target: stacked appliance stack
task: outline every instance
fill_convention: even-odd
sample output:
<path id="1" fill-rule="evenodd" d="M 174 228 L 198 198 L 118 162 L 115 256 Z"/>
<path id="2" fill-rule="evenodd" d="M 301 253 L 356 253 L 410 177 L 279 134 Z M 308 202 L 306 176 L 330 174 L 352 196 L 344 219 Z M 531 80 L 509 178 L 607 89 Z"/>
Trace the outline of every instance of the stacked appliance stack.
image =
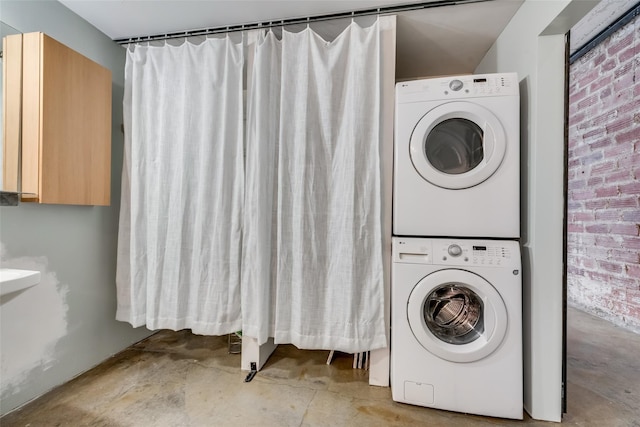
<path id="1" fill-rule="evenodd" d="M 519 87 L 516 73 L 506 73 L 428 79 L 398 83 L 396 89 L 392 271 L 391 294 L 391 380 L 393 400 L 400 402 L 453 411 L 517 419 L 523 418 L 522 349 L 522 291 L 520 251 L 520 146 Z"/>

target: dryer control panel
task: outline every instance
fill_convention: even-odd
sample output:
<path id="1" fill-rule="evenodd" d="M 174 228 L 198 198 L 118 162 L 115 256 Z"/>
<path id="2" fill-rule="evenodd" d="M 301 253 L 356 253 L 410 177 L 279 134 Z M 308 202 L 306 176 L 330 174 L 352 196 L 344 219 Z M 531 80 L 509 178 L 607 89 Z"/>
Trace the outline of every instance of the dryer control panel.
<path id="1" fill-rule="evenodd" d="M 400 263 L 425 264 L 449 266 L 475 266 L 498 267 L 509 266 L 514 258 L 519 256 L 518 242 L 511 241 L 476 240 L 413 238 L 393 238 L 393 262 Z"/>
<path id="2" fill-rule="evenodd" d="M 397 103 L 455 99 L 462 99 L 480 97 L 503 96 L 519 96 L 519 83 L 516 73 L 498 73 L 494 74 L 468 75 L 418 80 L 396 83 Z"/>

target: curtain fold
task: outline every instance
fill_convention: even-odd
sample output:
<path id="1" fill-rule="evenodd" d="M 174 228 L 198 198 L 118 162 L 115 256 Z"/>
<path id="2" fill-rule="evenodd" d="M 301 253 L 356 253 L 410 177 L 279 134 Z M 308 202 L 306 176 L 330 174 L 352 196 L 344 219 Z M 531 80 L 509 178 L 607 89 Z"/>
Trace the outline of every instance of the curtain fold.
<path id="1" fill-rule="evenodd" d="M 256 140 L 252 142 L 250 134 L 247 143 L 247 166 L 259 161 L 259 152 L 266 149 L 272 157 L 271 165 L 256 169 L 253 176 L 247 175 L 247 205 L 254 203 L 250 211 L 263 216 L 259 221 L 253 218 L 245 219 L 245 247 L 243 273 L 243 307 L 254 307 L 244 313 L 244 325 L 263 325 L 246 330 L 262 344 L 268 336 L 275 336 L 275 343 L 292 343 L 301 348 L 362 352 L 386 346 L 384 315 L 384 284 L 382 250 L 380 135 L 380 35 L 377 21 L 372 27 L 361 28 L 354 22 L 332 42 L 327 42 L 309 28 L 299 33 L 284 32 L 279 44 L 271 34 L 256 49 L 254 76 L 276 68 L 280 70 L 279 92 L 275 92 L 276 81 L 255 76 L 250 102 L 249 128 L 255 127 Z M 269 233 L 260 227 L 258 221 L 271 228 Z M 278 120 L 279 127 L 274 128 L 272 120 Z M 271 329 L 267 335 L 264 324 Z M 261 197 L 252 199 L 251 193 Z"/>
<path id="2" fill-rule="evenodd" d="M 277 237 L 277 224 L 275 220 L 278 190 L 277 171 L 280 117 L 281 47 L 273 32 L 269 32 L 256 42 L 259 47 L 255 51 L 247 99 L 246 166 L 246 179 L 244 221 L 242 276 L 243 335 L 256 338 L 261 345 L 273 334 L 274 327 L 275 287 L 277 279 L 275 265 L 277 255 L 275 244 Z"/>
<path id="3" fill-rule="evenodd" d="M 125 142 L 116 282 L 118 301 L 116 319 L 130 323 L 135 327 L 145 325 L 150 329 L 192 329 L 196 334 L 218 335 L 241 329 L 240 278 L 242 211 L 244 192 L 243 147 L 243 46 L 226 37 L 222 39 L 205 39 L 200 45 L 187 41 L 179 46 L 136 46 L 126 52 L 124 108 Z"/>

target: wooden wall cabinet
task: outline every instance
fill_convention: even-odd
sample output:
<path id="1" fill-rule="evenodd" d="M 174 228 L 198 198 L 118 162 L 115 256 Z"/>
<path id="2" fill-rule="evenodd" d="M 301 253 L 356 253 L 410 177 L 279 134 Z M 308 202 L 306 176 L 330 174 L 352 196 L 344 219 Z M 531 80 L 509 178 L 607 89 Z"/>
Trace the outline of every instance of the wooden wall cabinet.
<path id="1" fill-rule="evenodd" d="M 4 60 L 7 64 L 21 62 L 21 96 L 5 99 L 4 107 L 5 111 L 21 110 L 21 118 L 17 124 L 5 116 L 5 152 L 14 150 L 16 145 L 21 143 L 21 200 L 52 204 L 93 205 L 110 205 L 111 161 L 111 92 L 112 84 L 111 71 L 42 33 L 26 33 L 7 37 L 10 43 L 19 44 L 10 38 L 21 38 L 21 56 L 13 56 L 15 49 L 5 52 Z M 3 181 L 12 182 L 5 167 Z M 18 140 L 7 138 L 16 134 L 21 134 Z"/>

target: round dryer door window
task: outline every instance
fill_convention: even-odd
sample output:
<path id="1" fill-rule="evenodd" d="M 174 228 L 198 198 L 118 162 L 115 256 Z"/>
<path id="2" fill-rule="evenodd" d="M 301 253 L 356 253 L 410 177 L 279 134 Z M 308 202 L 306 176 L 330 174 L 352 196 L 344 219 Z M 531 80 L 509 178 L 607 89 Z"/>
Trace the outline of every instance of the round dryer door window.
<path id="1" fill-rule="evenodd" d="M 479 105 L 467 102 L 450 102 L 434 108 L 421 118 L 413 131 L 410 142 L 410 157 L 415 168 L 422 177 L 434 185 L 448 189 L 462 189 L 472 187 L 485 181 L 498 170 L 504 157 L 507 145 L 504 129 L 493 113 Z"/>
<path id="2" fill-rule="evenodd" d="M 414 336 L 426 350 L 443 359 L 454 362 L 471 362 L 479 360 L 491 354 L 504 339 L 507 328 L 507 310 L 499 293 L 490 283 L 480 276 L 465 270 L 447 269 L 435 272 L 423 278 L 412 290 L 407 306 L 409 323 Z"/>

